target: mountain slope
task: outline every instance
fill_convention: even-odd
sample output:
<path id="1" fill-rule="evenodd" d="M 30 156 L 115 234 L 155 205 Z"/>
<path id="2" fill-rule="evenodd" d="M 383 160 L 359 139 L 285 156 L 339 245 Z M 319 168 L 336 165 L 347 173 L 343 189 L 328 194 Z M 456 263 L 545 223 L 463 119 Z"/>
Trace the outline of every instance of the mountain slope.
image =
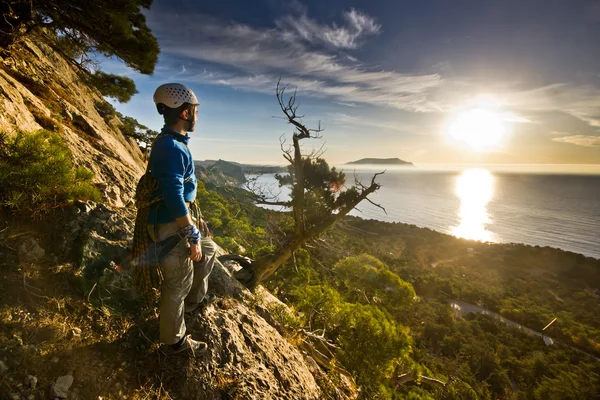
<path id="1" fill-rule="evenodd" d="M 12 50 L 10 56 L 0 57 L 0 130 L 10 135 L 20 131 L 31 132 L 42 128 L 59 132 L 69 146 L 76 164 L 92 170 L 95 174 L 94 182 L 98 185 L 109 203 L 116 206 L 123 206 L 131 199 L 137 180 L 143 173 L 144 168 L 141 151 L 133 139 L 125 138 L 118 128 L 120 121 L 116 117 L 109 115 L 102 116 L 99 111 L 106 102 L 98 91 L 81 80 L 81 75 L 73 65 L 44 44 L 25 41 Z"/>
<path id="2" fill-rule="evenodd" d="M 142 155 L 136 143 L 122 135 L 118 128 L 120 121 L 109 113 L 99 92 L 83 83 L 74 66 L 42 44 L 27 41 L 0 60 L 0 130 L 12 135 L 19 131 L 52 130 L 64 137 L 76 163 L 95 172 L 95 183 L 102 189 L 107 204 L 76 201 L 37 220 L 2 213 L 0 229 L 0 359 L 0 398 L 63 398 L 86 399 L 111 398 L 161 398 L 246 399 L 265 398 L 314 400 L 322 397 L 319 382 L 329 379 L 314 360 L 295 347 L 303 340 L 288 336 L 276 316 L 290 311 L 263 288 L 252 294 L 231 276 L 232 265 L 217 264 L 210 280 L 210 289 L 219 299 L 195 317 L 188 317 L 188 327 L 195 337 L 209 342 L 209 351 L 198 360 L 168 357 L 158 342 L 158 316 L 156 308 L 145 308 L 133 289 L 126 262 L 131 244 L 135 211 L 131 204 L 136 182 L 144 170 Z M 347 393 L 339 391 L 336 399 L 356 398 L 356 392 L 350 382 Z"/>

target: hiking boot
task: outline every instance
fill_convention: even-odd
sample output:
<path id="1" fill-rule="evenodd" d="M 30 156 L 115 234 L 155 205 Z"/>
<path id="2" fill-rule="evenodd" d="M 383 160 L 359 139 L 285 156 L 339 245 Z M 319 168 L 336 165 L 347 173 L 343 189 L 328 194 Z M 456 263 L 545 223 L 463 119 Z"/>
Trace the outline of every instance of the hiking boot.
<path id="1" fill-rule="evenodd" d="M 206 294 L 202 301 L 205 307 L 211 304 L 214 303 L 217 298 L 217 296 L 213 294 Z"/>
<path id="2" fill-rule="evenodd" d="M 193 340 L 191 334 L 187 334 L 180 348 L 175 350 L 170 347 L 168 353 L 171 355 L 182 356 L 186 356 L 195 358 L 206 352 L 208 347 L 206 342 L 199 341 Z"/>

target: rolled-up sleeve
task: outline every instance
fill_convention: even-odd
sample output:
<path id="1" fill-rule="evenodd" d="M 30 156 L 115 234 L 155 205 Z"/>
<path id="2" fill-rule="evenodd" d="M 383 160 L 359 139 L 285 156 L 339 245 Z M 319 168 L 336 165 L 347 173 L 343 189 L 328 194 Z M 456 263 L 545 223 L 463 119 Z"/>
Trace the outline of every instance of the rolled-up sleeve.
<path id="1" fill-rule="evenodd" d="M 159 183 L 159 189 L 164 199 L 165 206 L 173 218 L 179 218 L 184 216 L 188 213 L 188 209 L 184 199 L 184 177 L 187 161 L 185 153 L 174 146 L 164 146 L 157 150 L 152 164 L 152 173 Z"/>

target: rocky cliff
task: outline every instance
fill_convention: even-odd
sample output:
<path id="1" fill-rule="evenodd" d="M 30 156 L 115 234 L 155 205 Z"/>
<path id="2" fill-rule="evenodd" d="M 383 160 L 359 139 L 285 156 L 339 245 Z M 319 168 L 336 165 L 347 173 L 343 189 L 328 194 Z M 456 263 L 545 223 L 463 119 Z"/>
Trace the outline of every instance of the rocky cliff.
<path id="1" fill-rule="evenodd" d="M 133 290 L 125 262 L 131 243 L 135 211 L 130 202 L 137 179 L 143 172 L 143 164 L 137 144 L 123 137 L 118 129 L 119 120 L 101 115 L 103 100 L 99 93 L 82 82 L 74 66 L 42 44 L 26 42 L 10 56 L 0 60 L 0 129 L 10 134 L 44 128 L 61 133 L 70 148 L 76 163 L 95 171 L 96 183 L 103 189 L 107 204 L 79 201 L 38 221 L 3 217 L 0 231 L 0 398 L 28 399 L 43 398 L 64 399 L 141 398 L 248 399 L 324 399 L 322 387 L 327 387 L 328 398 L 356 398 L 352 382 L 344 376 L 335 377 L 336 382 L 345 382 L 344 389 L 332 388 L 333 376 L 320 368 L 311 354 L 310 338 L 287 330 L 279 317 L 292 312 L 260 286 L 253 294 L 234 279 L 231 274 L 237 267 L 235 263 L 217 264 L 210 280 L 210 291 L 219 297 L 199 314 L 188 318 L 188 328 L 194 336 L 209 342 L 209 351 L 198 360 L 168 356 L 158 342 L 158 316 L 156 308 L 145 309 Z"/>
<path id="2" fill-rule="evenodd" d="M 94 171 L 95 175 L 94 181 L 104 194 L 108 203 L 115 206 L 123 206 L 131 199 L 137 180 L 143 172 L 142 154 L 134 140 L 123 136 L 118 128 L 120 122 L 117 117 L 101 113 L 106 103 L 99 92 L 82 81 L 81 74 L 74 65 L 42 43 L 25 41 L 11 51 L 9 56 L 0 56 L 0 130 L 12 135 L 19 130 L 28 132 L 43 129 L 58 131 L 63 136 L 73 155 L 75 163 Z"/>

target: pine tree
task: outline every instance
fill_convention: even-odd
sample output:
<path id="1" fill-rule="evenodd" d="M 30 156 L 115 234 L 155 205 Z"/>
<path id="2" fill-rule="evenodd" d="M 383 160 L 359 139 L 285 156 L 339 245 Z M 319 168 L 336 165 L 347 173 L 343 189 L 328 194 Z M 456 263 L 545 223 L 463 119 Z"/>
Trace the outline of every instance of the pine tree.
<path id="1" fill-rule="evenodd" d="M 149 9 L 153 0 L 6 0 L 0 3 L 0 50 L 5 50 L 21 38 L 35 32 L 52 33 L 53 46 L 59 39 L 63 42 L 60 46 L 75 49 L 72 54 L 92 52 L 97 52 L 106 56 L 116 56 L 132 68 L 144 74 L 152 74 L 158 57 L 159 47 L 156 39 L 147 26 L 145 16 L 141 13 L 142 8 Z"/>
<path id="2" fill-rule="evenodd" d="M 125 103 L 129 101 L 133 95 L 138 93 L 134 81 L 126 76 L 121 76 L 113 74 L 105 73 L 103 71 L 97 70 L 90 78 L 91 83 L 105 96 L 113 98 L 121 103 Z"/>
<path id="3" fill-rule="evenodd" d="M 260 258 L 253 263 L 251 268 L 245 268 L 237 273 L 236 278 L 249 287 L 253 287 L 270 276 L 308 241 L 318 237 L 354 209 L 361 201 L 366 200 L 381 208 L 367 197 L 381 187 L 376 181 L 379 172 L 373 176 L 368 186 L 356 180 L 354 185 L 345 189 L 346 178 L 343 172 L 329 166 L 322 157 L 323 151 L 319 151 L 308 154 L 302 154 L 300 140 L 320 138 L 321 128 L 309 129 L 299 121 L 303 116 L 297 114 L 296 92 L 286 100 L 285 92 L 288 86 L 282 87 L 277 83 L 276 96 L 285 120 L 296 128 L 292 136 L 292 145 L 288 149 L 284 148 L 285 142 L 281 143 L 284 158 L 289 162 L 288 175 L 276 175 L 280 187 L 287 186 L 291 191 L 291 199 L 287 201 L 273 201 L 258 188 L 254 188 L 252 192 L 255 202 L 259 204 L 284 206 L 291 209 L 294 222 L 294 230 L 281 240 L 282 245 L 273 253 Z"/>

